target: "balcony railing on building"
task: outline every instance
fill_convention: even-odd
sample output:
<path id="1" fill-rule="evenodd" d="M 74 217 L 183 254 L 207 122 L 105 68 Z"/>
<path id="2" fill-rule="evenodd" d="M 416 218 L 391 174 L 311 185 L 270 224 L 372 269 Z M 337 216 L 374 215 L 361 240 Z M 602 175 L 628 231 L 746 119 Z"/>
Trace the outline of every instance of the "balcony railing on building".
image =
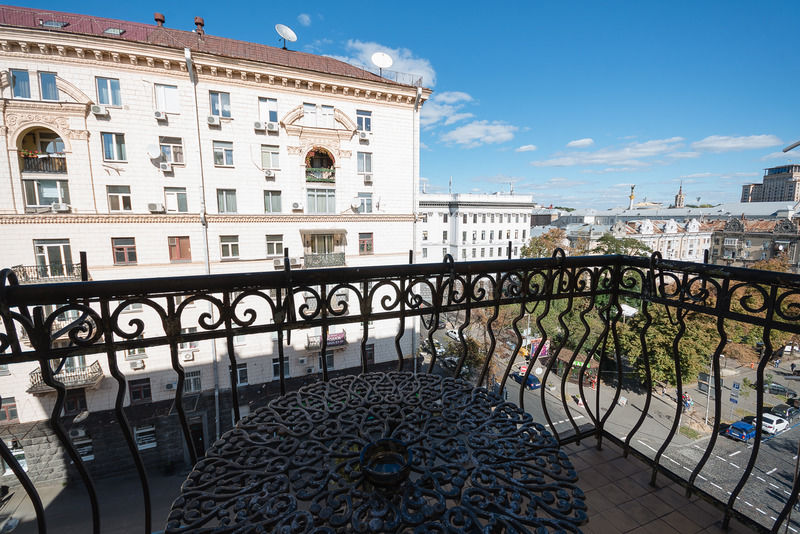
<path id="1" fill-rule="evenodd" d="M 331 168 L 306 168 L 306 182 L 332 183 L 335 183 L 335 169 Z"/>
<path id="2" fill-rule="evenodd" d="M 331 253 L 305 254 L 304 259 L 304 266 L 307 268 L 336 267 L 345 266 L 345 252 L 335 252 Z"/>
<path id="3" fill-rule="evenodd" d="M 20 284 L 78 281 L 82 279 L 82 271 L 81 264 L 53 264 L 25 266 L 21 265 L 10 268 L 16 275 Z"/>
<path id="4" fill-rule="evenodd" d="M 332 333 L 327 335 L 326 342 L 326 346 L 329 348 L 347 345 L 346 332 L 342 332 L 338 333 Z M 308 335 L 307 337 L 306 350 L 320 350 L 322 346 L 322 335 Z"/>
<path id="5" fill-rule="evenodd" d="M 94 361 L 91 365 L 66 369 L 65 368 L 55 375 L 55 379 L 62 383 L 66 389 L 91 388 L 96 388 L 104 378 L 104 373 L 98 361 Z M 26 392 L 34 394 L 55 393 L 55 389 L 47 385 L 44 380 L 40 369 L 36 369 L 30 373 L 30 385 Z"/>
<path id="6" fill-rule="evenodd" d="M 21 172 L 67 174 L 67 164 L 66 157 L 62 156 L 53 156 L 49 155 L 35 157 L 25 157 L 21 158 Z"/>

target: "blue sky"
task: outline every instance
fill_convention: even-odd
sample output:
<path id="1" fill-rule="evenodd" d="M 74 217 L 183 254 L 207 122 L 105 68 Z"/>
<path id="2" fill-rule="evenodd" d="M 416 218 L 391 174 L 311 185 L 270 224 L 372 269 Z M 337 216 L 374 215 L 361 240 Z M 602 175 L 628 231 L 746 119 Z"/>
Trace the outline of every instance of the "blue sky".
<path id="1" fill-rule="evenodd" d="M 626 204 L 630 184 L 636 184 L 637 199 L 670 202 L 682 180 L 688 203 L 738 201 L 742 184 L 760 180 L 764 168 L 800 159 L 800 148 L 788 159 L 780 149 L 800 137 L 800 80 L 797 37 L 792 25 L 800 16 L 800 3 L 791 1 L 554 2 L 440 3 L 401 4 L 385 2 L 163 2 L 110 3 L 88 0 L 74 6 L 60 2 L 21 3 L 30 7 L 77 12 L 151 23 L 153 11 L 165 12 L 167 26 L 192 30 L 194 15 L 204 16 L 208 33 L 279 46 L 273 27 L 277 22 L 292 26 L 299 36 L 295 49 L 366 62 L 374 51 L 385 51 L 395 59 L 393 70 L 421 74 L 435 95 L 423 108 L 421 174 L 430 192 L 445 191 L 451 175 L 456 193 L 507 190 L 512 181 L 516 192 L 531 193 L 540 204 L 603 208 Z"/>

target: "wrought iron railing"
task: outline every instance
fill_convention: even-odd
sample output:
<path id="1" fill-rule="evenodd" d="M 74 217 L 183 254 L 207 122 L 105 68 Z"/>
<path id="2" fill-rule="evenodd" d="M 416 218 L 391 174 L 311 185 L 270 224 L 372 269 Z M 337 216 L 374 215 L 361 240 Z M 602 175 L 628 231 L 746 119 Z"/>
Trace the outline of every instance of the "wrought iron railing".
<path id="1" fill-rule="evenodd" d="M 21 171 L 25 172 L 48 173 L 67 174 L 67 165 L 66 158 L 62 156 L 44 156 L 42 157 L 32 157 L 34 158 L 25 157 L 21 158 Z"/>
<path id="2" fill-rule="evenodd" d="M 337 267 L 345 266 L 345 252 L 335 252 L 333 253 L 309 254 L 305 254 L 304 259 L 304 264 L 305 268 Z"/>
<path id="3" fill-rule="evenodd" d="M 20 284 L 74 281 L 81 281 L 81 265 L 77 263 L 69 263 L 66 264 L 31 265 L 29 266 L 18 265 L 11 268 L 16 275 Z"/>
<path id="4" fill-rule="evenodd" d="M 408 356 L 419 347 L 425 361 L 419 372 L 469 376 L 475 384 L 503 392 L 551 431 L 561 445 L 587 439 L 608 440 L 650 463 L 652 482 L 663 475 L 720 506 L 724 524 L 734 515 L 759 530 L 782 530 L 799 493 L 800 481 L 794 479 L 794 463 L 767 467 L 763 448 L 793 449 L 797 443 L 763 433 L 761 425 L 771 384 L 789 381 L 767 366 L 785 340 L 800 337 L 800 275 L 664 260 L 660 257 L 598 256 L 568 257 L 558 252 L 553 258 L 490 261 L 408 265 L 274 271 L 254 273 L 58 284 L 19 285 L 14 271 L 4 270 L 0 276 L 0 363 L 13 367 L 38 363 L 43 383 L 57 391 L 48 422 L 88 490 L 95 532 L 101 532 L 98 499 L 88 467 L 70 440 L 60 416 L 68 389 L 48 362 L 78 355 L 102 354 L 99 361 L 117 385 L 113 419 L 123 434 L 144 493 L 143 529 L 152 532 L 153 522 L 148 478 L 125 403 L 128 381 L 118 365 L 126 351 L 165 349 L 176 380 L 171 413 L 175 413 L 192 463 L 203 453 L 192 438 L 186 407 L 187 372 L 179 355 L 181 344 L 220 341 L 229 371 L 230 390 L 219 391 L 239 421 L 240 380 L 235 340 L 243 336 L 277 339 L 263 357 L 274 361 L 275 395 L 294 386 L 285 371 L 289 361 L 286 348 L 293 334 L 316 328 L 320 333 L 320 354 L 327 354 L 330 329 L 353 328 L 361 338 L 349 347 L 358 351 L 362 373 L 376 356 L 394 358 L 396 369 L 411 370 L 420 360 Z M 719 435 L 745 404 L 755 420 L 752 447 L 742 446 L 736 469 L 709 465 L 719 460 L 718 449 L 735 443 Z M 44 508 L 32 480 L 2 440 L 0 452 L 33 503 L 41 533 L 46 531 Z M 684 395 L 693 393 L 698 372 L 711 369 L 708 424 Z M 72 310 L 83 315 L 69 332 L 69 343 L 55 343 L 54 319 Z M 371 322 L 395 325 L 385 346 L 393 346 L 392 354 L 373 352 Z M 736 352 L 743 363 L 757 340 L 762 352 L 750 354 L 754 363 L 740 366 L 741 379 L 721 376 Z M 333 374 L 325 357 L 321 358 L 322 371 L 303 379 L 327 381 Z M 533 390 L 517 386 L 534 374 L 543 386 Z M 739 386 L 736 405 L 725 402 L 736 381 Z M 526 364 L 520 354 L 524 346 L 533 348 Z M 57 305 L 50 317 L 44 315 L 44 305 Z M 444 355 L 429 348 L 447 344 Z M 346 302 L 335 296 L 344 292 L 353 294 Z M 143 310 L 135 317 L 126 313 L 135 307 Z M 757 495 L 757 511 L 747 495 Z"/>
<path id="5" fill-rule="evenodd" d="M 335 169 L 331 168 L 306 168 L 306 182 L 335 183 Z"/>
<path id="6" fill-rule="evenodd" d="M 55 379 L 62 383 L 66 389 L 72 389 L 90 387 L 96 387 L 104 377 L 103 371 L 98 361 L 94 361 L 91 365 L 74 368 L 64 368 L 55 375 Z M 43 377 L 40 369 L 35 369 L 30 374 L 30 384 L 27 392 L 36 394 L 39 393 L 54 392 L 55 388 L 48 386 Z"/>

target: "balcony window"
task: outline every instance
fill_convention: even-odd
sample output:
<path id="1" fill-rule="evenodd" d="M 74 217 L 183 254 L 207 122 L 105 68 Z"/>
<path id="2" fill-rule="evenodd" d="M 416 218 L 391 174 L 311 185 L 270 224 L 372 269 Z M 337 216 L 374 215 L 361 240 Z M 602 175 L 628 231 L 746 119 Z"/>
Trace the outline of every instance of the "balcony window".
<path id="1" fill-rule="evenodd" d="M 185 374 L 184 391 L 187 393 L 196 393 L 202 391 L 201 376 L 201 370 L 194 370 L 192 371 L 186 371 Z"/>
<path id="2" fill-rule="evenodd" d="M 118 133 L 101 133 L 104 160 L 109 161 L 126 161 L 126 151 L 124 134 Z"/>
<path id="3" fill-rule="evenodd" d="M 98 99 L 98 103 L 102 105 L 115 106 L 121 106 L 121 99 L 120 84 L 118 79 L 101 77 L 96 77 L 96 83 Z"/>
<path id="4" fill-rule="evenodd" d="M 259 97 L 258 101 L 259 115 L 259 120 L 263 122 L 278 122 L 278 117 L 277 100 L 273 98 L 269 98 Z"/>
<path id="5" fill-rule="evenodd" d="M 248 385 L 248 380 L 247 363 L 237 364 L 236 372 L 237 386 Z"/>
<path id="6" fill-rule="evenodd" d="M 130 186 L 107 186 L 107 193 L 109 208 L 109 210 L 113 212 L 126 211 L 132 211 Z"/>
<path id="7" fill-rule="evenodd" d="M 14 397 L 4 397 L 0 405 L 0 424 L 18 422 L 18 414 L 16 402 Z"/>
<path id="8" fill-rule="evenodd" d="M 182 138 L 178 137 L 168 137 L 160 136 L 159 141 L 161 157 L 161 161 L 172 164 L 184 164 L 184 150 L 182 144 Z"/>
<path id="9" fill-rule="evenodd" d="M 372 173 L 372 153 L 364 152 L 357 152 L 357 172 L 360 174 L 368 174 Z"/>
<path id="10" fill-rule="evenodd" d="M 217 189 L 218 209 L 219 213 L 237 213 L 236 190 L 230 189 Z"/>
<path id="11" fill-rule="evenodd" d="M 359 193 L 357 198 L 359 202 L 358 213 L 373 213 L 372 202 L 372 193 Z"/>
<path id="12" fill-rule="evenodd" d="M 190 341 L 186 341 L 179 343 L 179 350 L 185 351 L 199 349 L 199 342 L 196 340 L 192 340 Z M 182 336 L 183 335 L 195 333 L 197 332 L 197 327 L 188 327 L 186 328 L 182 328 L 180 332 Z"/>
<path id="13" fill-rule="evenodd" d="M 130 380 L 128 384 L 130 395 L 130 404 L 137 404 L 152 401 L 150 378 L 144 378 L 142 379 Z"/>
<path id="14" fill-rule="evenodd" d="M 214 164 L 217 166 L 234 166 L 233 155 L 233 143 L 231 142 L 214 141 L 213 146 Z"/>
<path id="15" fill-rule="evenodd" d="M 336 213 L 335 200 L 335 189 L 307 189 L 307 212 L 313 214 L 332 214 Z"/>
<path id="16" fill-rule="evenodd" d="M 362 131 L 371 132 L 371 111 L 358 110 L 356 111 L 357 125 L 357 130 Z"/>
<path id="17" fill-rule="evenodd" d="M 61 240 L 35 240 L 34 243 L 36 266 L 38 273 L 38 278 L 58 277 L 62 277 L 71 273 L 73 268 L 72 261 L 70 244 L 68 239 Z"/>
<path id="18" fill-rule="evenodd" d="M 179 113 L 180 109 L 178 93 L 178 86 L 159 84 L 154 84 L 155 104 L 156 111 L 162 111 L 168 113 Z"/>
<path id="19" fill-rule="evenodd" d="M 68 181 L 64 180 L 38 180 L 23 180 L 26 200 L 26 206 L 31 208 L 49 206 L 55 203 L 65 203 L 69 204 L 70 200 Z"/>
<path id="20" fill-rule="evenodd" d="M 280 378 L 280 362 L 279 358 L 272 358 L 272 370 L 273 380 L 276 380 Z M 288 360 L 284 360 L 284 375 L 283 373 L 284 378 L 290 377 Z"/>
<path id="21" fill-rule="evenodd" d="M 334 252 L 334 236 L 331 234 L 315 234 L 310 237 L 310 250 L 312 254 L 330 254 Z"/>
<path id="22" fill-rule="evenodd" d="M 168 241 L 169 257 L 171 262 L 186 262 L 191 261 L 190 236 L 177 236 L 175 237 L 168 237 Z"/>
<path id="23" fill-rule="evenodd" d="M 234 235 L 220 236 L 221 258 L 225 260 L 235 259 L 239 259 L 239 249 L 238 236 Z"/>
<path id="24" fill-rule="evenodd" d="M 135 243 L 135 238 L 112 238 L 112 247 L 115 265 L 133 265 L 137 264 L 137 259 Z"/>
<path id="25" fill-rule="evenodd" d="M 262 169 L 280 169 L 279 160 L 279 146 L 263 145 L 261 147 L 261 151 Z"/>
<path id="26" fill-rule="evenodd" d="M 124 357 L 126 361 L 130 361 L 141 360 L 147 357 L 146 354 L 146 348 L 142 347 L 137 347 L 124 350 Z M 143 336 L 139 336 L 135 339 L 144 339 Z M 141 305 L 139 302 L 140 306 L 139 310 L 141 310 Z M 130 310 L 125 309 L 129 312 Z"/>
<path id="27" fill-rule="evenodd" d="M 264 190 L 264 195 L 265 213 L 281 213 L 281 191 Z"/>
<path id="28" fill-rule="evenodd" d="M 13 457 L 24 471 L 27 472 L 28 468 L 24 450 L 17 439 L 6 440 L 6 445 L 9 449 Z M 5 460 L 0 460 L 2 463 L 2 475 L 12 475 L 14 474 L 9 464 L 6 463 Z"/>
<path id="29" fill-rule="evenodd" d="M 59 101 L 59 93 L 56 84 L 56 74 L 52 72 L 39 72 L 39 79 L 41 100 L 50 101 Z"/>
<path id="30" fill-rule="evenodd" d="M 368 255 L 373 254 L 373 233 L 359 233 L 359 255 Z"/>
<path id="31" fill-rule="evenodd" d="M 303 125 L 322 128 L 335 128 L 334 114 L 334 110 L 333 106 L 325 105 L 319 105 L 312 103 L 303 103 L 303 109 L 304 113 L 302 121 Z"/>
<path id="32" fill-rule="evenodd" d="M 14 98 L 25 99 L 31 99 L 30 77 L 27 70 L 11 69 L 11 76 L 12 94 Z"/>
<path id="33" fill-rule="evenodd" d="M 283 254 L 283 234 L 276 234 L 274 235 L 266 235 L 266 253 L 267 257 L 278 256 Z"/>
<path id="34" fill-rule="evenodd" d="M 306 181 L 312 182 L 335 183 L 335 173 L 334 160 L 330 152 L 323 148 L 316 147 L 308 152 L 305 159 L 306 173 Z"/>
<path id="35" fill-rule="evenodd" d="M 186 188 L 168 188 L 164 188 L 166 212 L 173 212 L 184 213 L 188 212 L 188 208 Z"/>
<path id="36" fill-rule="evenodd" d="M 327 350 L 325 353 L 325 357 L 327 369 L 330 370 L 334 369 L 334 352 L 331 350 Z M 322 353 L 318 354 L 319 368 L 321 369 L 323 368 L 322 363 Z"/>
<path id="37" fill-rule="evenodd" d="M 154 424 L 142 426 L 134 427 L 134 435 L 138 450 L 144 450 L 157 447 L 157 442 Z"/>
<path id="38" fill-rule="evenodd" d="M 85 391 L 82 387 L 77 389 L 71 389 L 67 390 L 64 405 L 64 415 L 73 416 L 87 409 L 87 405 Z"/>
<path id="39" fill-rule="evenodd" d="M 211 115 L 226 118 L 231 118 L 230 94 L 225 92 L 209 91 L 210 101 L 210 105 Z"/>

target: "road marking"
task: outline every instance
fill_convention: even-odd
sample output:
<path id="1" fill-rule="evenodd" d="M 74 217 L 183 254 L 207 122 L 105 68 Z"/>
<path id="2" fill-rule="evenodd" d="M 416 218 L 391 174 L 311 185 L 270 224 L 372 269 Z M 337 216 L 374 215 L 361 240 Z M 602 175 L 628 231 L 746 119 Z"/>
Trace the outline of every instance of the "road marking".
<path id="1" fill-rule="evenodd" d="M 766 475 L 770 475 L 776 471 L 777 471 L 777 468 L 774 468 L 772 469 L 766 473 Z"/>
<path id="2" fill-rule="evenodd" d="M 685 466 L 680 466 L 684 469 L 690 472 L 693 470 L 690 469 Z"/>
<path id="3" fill-rule="evenodd" d="M 767 481 L 763 478 L 759 476 L 757 476 L 755 477 L 763 482 L 765 482 Z"/>
<path id="4" fill-rule="evenodd" d="M 675 464 L 680 466 L 680 464 L 678 462 L 671 458 L 665 455 L 663 457 L 668 460 L 674 463 Z"/>
<path id="5" fill-rule="evenodd" d="M 710 482 L 710 484 L 717 488 L 721 490 L 723 490 L 723 488 L 717 484 L 713 482 Z"/>
<path id="6" fill-rule="evenodd" d="M 698 477 L 703 480 L 707 480 L 708 479 L 701 474 L 698 474 Z"/>
<path id="7" fill-rule="evenodd" d="M 738 450 L 734 452 L 730 454 L 729 453 L 729 457 L 732 457 L 742 452 L 741 450 Z"/>
<path id="8" fill-rule="evenodd" d="M 643 445 L 651 450 L 651 451 L 656 452 L 658 451 L 649 445 L 645 443 L 640 440 L 637 440 L 637 442 Z"/>
<path id="9" fill-rule="evenodd" d="M 741 467 L 737 465 L 731 462 L 730 461 L 730 465 L 738 469 Z"/>
<path id="10" fill-rule="evenodd" d="M 790 526 L 789 525 L 789 529 L 794 532 L 799 532 L 796 529 Z"/>
<path id="11" fill-rule="evenodd" d="M 724 458 L 720 456 L 715 454 L 715 457 L 720 460 L 725 461 L 727 462 L 728 461 Z"/>
<path id="12" fill-rule="evenodd" d="M 769 485 L 775 488 L 780 489 L 779 486 L 776 485 L 770 482 Z"/>
<path id="13" fill-rule="evenodd" d="M 752 507 L 754 506 L 750 503 L 746 501 L 742 501 L 745 502 L 743 503 L 751 507 Z"/>
<path id="14" fill-rule="evenodd" d="M 764 515 L 766 515 L 766 512 L 762 510 L 757 507 L 755 507 L 755 509 Z"/>

